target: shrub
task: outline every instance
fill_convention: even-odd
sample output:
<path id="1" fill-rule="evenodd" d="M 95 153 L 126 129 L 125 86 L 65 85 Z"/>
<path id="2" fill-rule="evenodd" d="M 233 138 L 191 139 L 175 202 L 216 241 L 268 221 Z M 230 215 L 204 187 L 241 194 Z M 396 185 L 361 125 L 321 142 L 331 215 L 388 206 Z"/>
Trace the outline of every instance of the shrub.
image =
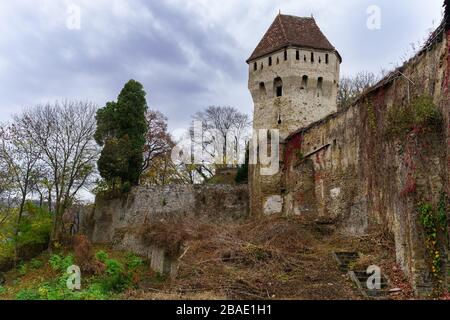
<path id="1" fill-rule="evenodd" d="M 41 297 L 38 291 L 33 289 L 24 289 L 20 291 L 19 291 L 16 296 L 16 300 L 41 300 Z"/>
<path id="2" fill-rule="evenodd" d="M 26 275 L 26 274 L 28 270 L 27 271 L 27 266 L 25 264 L 21 263 L 18 268 L 19 275 L 22 276 Z"/>
<path id="3" fill-rule="evenodd" d="M 235 182 L 239 184 L 243 184 L 248 183 L 249 160 L 249 146 L 247 146 L 245 158 L 245 163 L 242 165 L 238 167 L 238 170 L 235 178 Z"/>
<path id="4" fill-rule="evenodd" d="M 73 238 L 73 242 L 75 261 L 80 267 L 83 272 L 89 274 L 97 274 L 101 273 L 104 269 L 103 263 L 95 259 L 93 248 L 91 243 L 86 236 L 82 235 L 78 235 Z"/>
<path id="5" fill-rule="evenodd" d="M 144 260 L 141 258 L 132 253 L 129 253 L 127 256 L 126 266 L 128 269 L 129 270 L 134 270 L 138 268 L 144 264 Z"/>
<path id="6" fill-rule="evenodd" d="M 131 278 L 124 268 L 123 264 L 118 261 L 114 259 L 110 259 L 105 251 L 101 251 L 96 254 L 97 259 L 104 263 L 106 267 L 106 273 L 103 277 L 100 282 L 101 287 L 104 292 L 121 292 L 128 288 L 131 284 Z"/>
<path id="7" fill-rule="evenodd" d="M 443 118 L 441 113 L 433 101 L 432 97 L 425 95 L 415 97 L 409 106 L 399 106 L 401 107 L 393 106 L 389 111 L 387 117 L 387 123 L 386 134 L 396 138 L 400 138 L 413 130 L 423 130 L 428 128 L 433 129 L 439 128 L 442 126 Z"/>
<path id="8" fill-rule="evenodd" d="M 173 257 L 177 256 L 180 252 L 185 241 L 189 238 L 189 234 L 184 228 L 183 223 L 176 220 L 170 219 L 173 221 L 167 221 L 155 223 L 148 225 L 144 225 L 140 231 L 140 235 L 145 244 L 150 245 L 155 245 L 159 247 L 164 248 L 169 256 Z"/>
<path id="9" fill-rule="evenodd" d="M 33 269 L 38 269 L 42 268 L 44 264 L 41 260 L 37 259 L 32 259 L 29 264 L 29 266 Z"/>
<path id="10" fill-rule="evenodd" d="M 73 257 L 72 255 L 68 255 L 65 257 L 60 256 L 55 254 L 54 256 L 53 254 L 49 260 L 49 263 L 53 270 L 62 272 L 66 272 L 67 269 L 74 264 Z"/>

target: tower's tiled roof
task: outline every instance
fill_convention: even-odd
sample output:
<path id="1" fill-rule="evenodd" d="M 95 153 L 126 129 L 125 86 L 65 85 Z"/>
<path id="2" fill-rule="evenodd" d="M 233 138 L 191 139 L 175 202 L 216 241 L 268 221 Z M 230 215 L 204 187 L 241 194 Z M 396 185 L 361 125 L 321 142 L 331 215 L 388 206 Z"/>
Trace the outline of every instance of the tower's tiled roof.
<path id="1" fill-rule="evenodd" d="M 274 21 L 250 57 L 247 62 L 251 61 L 286 47 L 292 46 L 333 51 L 336 51 L 333 45 L 327 39 L 318 26 L 313 18 L 299 17 L 279 14 Z"/>

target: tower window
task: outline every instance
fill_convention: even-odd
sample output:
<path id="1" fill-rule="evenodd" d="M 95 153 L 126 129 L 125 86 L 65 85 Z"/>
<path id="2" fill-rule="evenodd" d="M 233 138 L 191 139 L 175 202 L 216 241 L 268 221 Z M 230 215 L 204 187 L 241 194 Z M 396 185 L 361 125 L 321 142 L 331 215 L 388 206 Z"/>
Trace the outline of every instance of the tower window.
<path id="1" fill-rule="evenodd" d="M 265 96 L 266 94 L 266 88 L 264 82 L 261 82 L 259 85 L 259 89 L 261 96 Z"/>
<path id="2" fill-rule="evenodd" d="M 296 52 L 296 60 L 300 60 L 300 53 L 298 49 Z"/>
<path id="3" fill-rule="evenodd" d="M 320 56 L 319 57 L 319 65 L 322 61 L 322 60 Z"/>
<path id="4" fill-rule="evenodd" d="M 257 71 L 257 62 L 255 62 L 254 65 L 254 71 Z"/>
<path id="5" fill-rule="evenodd" d="M 288 53 L 286 49 L 284 52 L 284 60 L 287 61 L 288 59 Z"/>
<path id="6" fill-rule="evenodd" d="M 317 86 L 319 90 L 322 90 L 323 88 L 323 77 L 319 77 L 318 79 L 318 83 Z"/>
<path id="7" fill-rule="evenodd" d="M 307 62 L 307 58 L 305 54 L 304 57 L 304 62 Z"/>
<path id="8" fill-rule="evenodd" d="M 325 60 L 326 64 L 329 64 L 329 54 L 326 54 L 325 56 Z"/>
<path id="9" fill-rule="evenodd" d="M 280 113 L 278 116 L 278 125 L 281 125 L 282 122 L 281 115 Z"/>
<path id="10" fill-rule="evenodd" d="M 264 66 L 263 62 L 262 64 L 261 62 L 261 70 L 263 70 Z"/>
<path id="11" fill-rule="evenodd" d="M 269 57 L 269 66 L 272 66 L 272 57 Z"/>
<path id="12" fill-rule="evenodd" d="M 314 63 L 314 52 L 311 52 L 311 63 Z"/>
<path id="13" fill-rule="evenodd" d="M 308 76 L 306 75 L 305 74 L 302 78 L 302 88 L 305 89 L 307 88 L 308 84 Z"/>
<path id="14" fill-rule="evenodd" d="M 283 89 L 282 86 L 278 86 L 277 88 L 276 86 L 276 91 L 277 97 L 282 97 L 283 93 Z"/>
<path id="15" fill-rule="evenodd" d="M 276 97 L 282 97 L 283 95 L 283 84 L 282 79 L 278 77 L 274 81 L 274 90 L 276 94 Z"/>
<path id="16" fill-rule="evenodd" d="M 277 66 L 280 62 L 280 61 L 278 57 L 277 58 Z"/>

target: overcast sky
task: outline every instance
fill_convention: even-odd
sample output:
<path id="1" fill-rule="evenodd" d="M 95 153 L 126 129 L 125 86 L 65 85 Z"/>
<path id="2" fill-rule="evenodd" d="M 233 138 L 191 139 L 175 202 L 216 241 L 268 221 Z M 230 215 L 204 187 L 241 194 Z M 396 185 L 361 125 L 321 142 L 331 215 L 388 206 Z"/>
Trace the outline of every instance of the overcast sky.
<path id="1" fill-rule="evenodd" d="M 308 16 L 313 14 L 322 30 L 343 57 L 342 74 L 353 74 L 361 70 L 377 72 L 382 68 L 391 69 L 409 49 L 411 43 L 422 42 L 432 27 L 440 24 L 443 0 L 187 0 L 13 0 L 0 0 L 0 121 L 5 121 L 25 107 L 45 102 L 66 99 L 90 100 L 102 106 L 108 101 L 115 99 L 126 81 L 132 78 L 141 82 L 146 87 L 148 105 L 167 114 L 172 131 L 186 126 L 191 115 L 209 105 L 230 105 L 251 114 L 253 105 L 247 87 L 247 66 L 245 62 L 279 11 L 285 14 Z M 381 11 L 381 29 L 367 28 L 368 7 L 377 5 Z M 77 23 L 77 7 L 81 14 L 80 24 Z"/>

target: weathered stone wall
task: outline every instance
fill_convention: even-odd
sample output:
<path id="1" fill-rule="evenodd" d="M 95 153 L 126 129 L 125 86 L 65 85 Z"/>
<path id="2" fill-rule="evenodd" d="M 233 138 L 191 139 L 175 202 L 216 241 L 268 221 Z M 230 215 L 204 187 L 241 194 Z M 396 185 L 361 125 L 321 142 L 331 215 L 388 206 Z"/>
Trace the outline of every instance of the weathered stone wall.
<path id="1" fill-rule="evenodd" d="M 164 187 L 136 187 L 127 195 L 120 198 L 110 198 L 98 195 L 93 212 L 84 218 L 84 230 L 90 237 L 94 243 L 113 243 L 116 236 L 124 230 L 136 230 L 147 224 L 164 219 L 189 215 L 197 217 L 209 217 L 215 220 L 237 219 L 248 215 L 248 187 L 244 185 L 237 186 L 227 185 L 173 185 Z"/>
<path id="2" fill-rule="evenodd" d="M 351 107 L 317 122 L 289 137 L 283 151 L 284 180 L 278 192 L 284 199 L 283 212 L 287 214 L 299 214 L 334 221 L 341 231 L 351 235 L 365 234 L 372 231 L 378 232 L 387 231 L 395 237 L 397 259 L 419 294 L 431 286 L 431 278 L 427 262 L 423 232 L 418 220 L 418 205 L 425 201 L 437 206 L 442 192 L 449 192 L 449 119 L 448 86 L 449 63 L 447 35 L 443 32 L 430 43 L 429 47 L 364 95 Z M 388 115 L 390 109 L 409 104 L 410 100 L 421 94 L 431 95 L 444 116 L 444 125 L 441 130 L 422 132 L 414 131 L 397 138 L 388 135 Z M 275 194 L 272 190 L 267 195 Z"/>
<path id="3" fill-rule="evenodd" d="M 340 71 L 341 58 L 336 51 L 328 51 L 313 49 L 290 47 L 267 55 L 249 63 L 249 81 L 248 85 L 254 102 L 253 128 L 267 130 L 278 129 L 282 141 L 296 130 L 324 118 L 338 110 L 336 104 Z M 269 176 L 260 175 L 261 165 L 250 165 L 249 180 L 251 195 L 250 211 L 256 215 L 261 211 L 270 214 L 281 213 L 284 199 L 279 194 L 282 178 L 282 173 Z M 282 97 L 277 96 L 277 86 L 282 86 Z M 269 59 L 273 64 L 269 65 Z"/>
<path id="4" fill-rule="evenodd" d="M 174 218 L 187 216 L 214 221 L 221 221 L 225 223 L 230 219 L 237 219 L 247 217 L 249 210 L 249 198 L 247 185 L 173 185 L 164 187 L 136 187 L 127 195 L 120 197 L 97 196 L 94 208 L 89 212 L 85 212 L 81 224 L 81 231 L 89 237 L 94 244 L 111 244 L 115 249 L 130 251 L 150 259 L 152 269 L 163 274 L 174 276 L 177 271 L 178 265 L 176 257 L 169 256 L 166 252 L 166 248 L 160 247 L 156 244 L 145 243 L 142 234 L 143 227 L 147 227 L 155 222 L 170 221 Z"/>

